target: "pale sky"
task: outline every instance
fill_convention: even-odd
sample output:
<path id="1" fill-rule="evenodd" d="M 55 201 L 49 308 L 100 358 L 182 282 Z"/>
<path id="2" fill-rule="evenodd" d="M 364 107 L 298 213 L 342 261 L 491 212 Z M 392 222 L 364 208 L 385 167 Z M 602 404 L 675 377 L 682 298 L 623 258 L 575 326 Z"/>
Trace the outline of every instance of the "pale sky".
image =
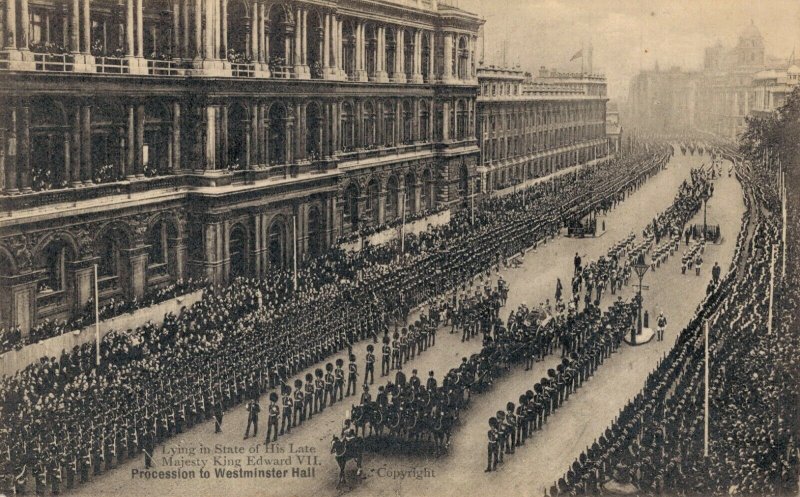
<path id="1" fill-rule="evenodd" d="M 753 21 L 763 36 L 767 55 L 788 59 L 794 47 L 796 60 L 800 61 L 800 0 L 496 0 L 448 0 L 464 9 L 476 13 L 485 19 L 485 63 L 501 64 L 503 40 L 508 39 L 507 61 L 509 65 L 519 63 L 523 69 L 534 71 L 542 65 L 580 71 L 580 59 L 569 62 L 570 57 L 580 48 L 582 40 L 591 40 L 594 48 L 594 68 L 605 73 L 609 83 L 609 94 L 613 99 L 626 95 L 628 82 L 639 70 L 652 68 L 657 60 L 662 70 L 677 65 L 691 69 L 701 68 L 704 48 L 720 41 L 727 47 L 735 45 L 739 33 Z"/>

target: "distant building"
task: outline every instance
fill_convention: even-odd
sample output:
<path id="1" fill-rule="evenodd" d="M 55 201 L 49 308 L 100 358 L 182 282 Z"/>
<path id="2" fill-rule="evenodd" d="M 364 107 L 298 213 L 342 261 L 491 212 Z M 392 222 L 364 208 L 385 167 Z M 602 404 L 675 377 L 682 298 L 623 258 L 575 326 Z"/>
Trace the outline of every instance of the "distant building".
<path id="1" fill-rule="evenodd" d="M 744 130 L 745 119 L 756 106 L 757 86 L 771 85 L 776 87 L 769 91 L 780 99 L 780 92 L 785 90 L 778 81 L 780 74 L 787 73 L 789 65 L 785 60 L 768 57 L 765 53 L 763 37 L 752 21 L 741 33 L 735 46 L 726 48 L 721 42 L 705 49 L 702 71 L 686 71 L 676 67 L 666 71 L 659 71 L 657 63 L 654 70 L 641 72 L 633 78 L 629 89 L 628 108 L 631 124 L 646 131 L 665 133 L 685 132 L 695 129 L 716 134 L 728 138 L 735 138 Z M 761 75 L 761 83 L 757 82 L 756 75 Z M 773 68 L 777 76 L 771 77 Z M 762 90 L 762 107 L 765 90 Z M 786 75 L 786 83 L 792 80 Z"/>
<path id="2" fill-rule="evenodd" d="M 531 179 L 548 175 L 565 168 L 607 156 L 609 147 L 606 138 L 606 79 L 600 75 L 554 72 L 542 68 L 538 79 L 520 70 L 491 67 L 480 67 L 477 72 L 479 91 L 477 99 L 478 128 L 477 133 L 481 154 L 478 170 L 482 191 L 486 192 L 503 188 Z"/>
<path id="3" fill-rule="evenodd" d="M 780 71 L 773 69 L 757 73 L 753 79 L 754 97 L 753 104 L 750 110 L 751 115 L 762 116 L 773 113 L 784 104 L 788 96 L 800 83 L 800 68 L 796 65 L 792 65 L 784 71 Z"/>

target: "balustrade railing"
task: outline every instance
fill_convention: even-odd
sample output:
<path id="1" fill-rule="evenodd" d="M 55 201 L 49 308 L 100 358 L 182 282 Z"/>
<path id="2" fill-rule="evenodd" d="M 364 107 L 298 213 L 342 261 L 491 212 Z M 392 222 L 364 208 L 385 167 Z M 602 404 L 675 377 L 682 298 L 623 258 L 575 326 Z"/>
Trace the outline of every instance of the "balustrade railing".
<path id="1" fill-rule="evenodd" d="M 66 302 L 65 298 L 66 292 L 62 290 L 61 291 L 45 290 L 45 291 L 38 293 L 36 303 L 38 309 L 42 309 L 61 306 Z"/>
<path id="2" fill-rule="evenodd" d="M 63 72 L 69 72 L 73 71 L 74 65 L 74 56 L 71 54 L 58 54 L 36 53 L 33 54 L 36 71 Z"/>
<path id="3" fill-rule="evenodd" d="M 125 74 L 129 73 L 129 68 L 128 61 L 119 57 L 112 57 L 100 56 L 95 58 L 95 69 L 97 73 L 112 74 Z"/>
<path id="4" fill-rule="evenodd" d="M 237 77 L 255 77 L 255 63 L 232 63 L 231 66 L 232 76 Z"/>
<path id="5" fill-rule="evenodd" d="M 282 79 L 291 79 L 293 76 L 293 66 L 285 65 L 271 65 L 270 68 L 270 72 L 272 77 Z"/>
<path id="6" fill-rule="evenodd" d="M 155 75 L 174 76 L 179 74 L 179 68 L 177 62 L 170 60 L 159 60 L 147 59 L 147 70 L 149 75 Z"/>

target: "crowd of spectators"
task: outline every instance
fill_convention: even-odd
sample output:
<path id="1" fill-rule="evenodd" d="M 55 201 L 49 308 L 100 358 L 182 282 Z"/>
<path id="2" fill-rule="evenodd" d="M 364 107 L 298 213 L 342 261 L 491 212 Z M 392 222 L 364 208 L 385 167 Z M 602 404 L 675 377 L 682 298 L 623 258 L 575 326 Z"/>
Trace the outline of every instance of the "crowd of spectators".
<path id="1" fill-rule="evenodd" d="M 774 178 L 759 167 L 738 164 L 737 175 L 745 191 L 746 212 L 731 269 L 719 282 L 712 282 L 707 295 L 687 327 L 682 330 L 674 347 L 649 376 L 642 391 L 627 404 L 613 424 L 575 461 L 564 476 L 550 488 L 550 496 L 619 492 L 642 495 L 796 495 L 798 488 L 797 418 L 796 411 L 799 399 L 798 358 L 800 354 L 800 337 L 796 332 L 798 293 L 798 253 L 790 250 L 785 275 L 777 262 L 783 249 L 780 242 L 781 224 Z M 708 332 L 709 364 L 708 421 L 705 417 L 705 328 Z M 787 228 L 797 236 L 797 221 Z M 706 420 L 708 424 L 707 457 L 705 453 Z"/>
<path id="2" fill-rule="evenodd" d="M 670 156 L 667 146 L 655 147 L 584 169 L 568 181 L 535 186 L 507 197 L 487 199 L 473 215 L 468 209 L 452 215 L 449 223 L 407 238 L 405 252 L 398 257 L 398 241 L 352 253 L 333 248 L 322 257 L 305 262 L 299 271 L 295 290 L 291 273 L 277 270 L 261 280 L 241 278 L 226 286 L 209 288 L 197 304 L 165 317 L 162 327 L 150 322 L 135 329 L 110 332 L 101 340 L 99 366 L 95 364 L 94 344 L 85 344 L 57 357 L 46 357 L 0 382 L 0 461 L 2 488 L 10 492 L 24 490 L 32 480 L 37 490 L 67 488 L 146 450 L 151 453 L 155 444 L 236 404 L 279 386 L 286 378 L 365 337 L 374 336 L 387 325 L 397 309 L 409 309 L 468 280 L 500 260 L 553 234 L 573 216 L 583 216 L 608 198 L 632 190 L 662 168 Z"/>

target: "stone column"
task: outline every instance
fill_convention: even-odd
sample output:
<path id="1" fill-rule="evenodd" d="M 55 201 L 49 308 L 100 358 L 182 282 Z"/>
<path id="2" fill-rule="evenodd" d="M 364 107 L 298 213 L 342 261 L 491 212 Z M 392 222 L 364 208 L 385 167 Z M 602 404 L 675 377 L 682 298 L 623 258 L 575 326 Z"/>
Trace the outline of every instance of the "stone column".
<path id="1" fill-rule="evenodd" d="M 216 169 L 216 107 L 210 105 L 205 108 L 205 122 L 206 126 L 205 133 L 205 153 L 204 162 L 206 171 Z"/>
<path id="2" fill-rule="evenodd" d="M 331 35 L 330 26 L 330 14 L 325 13 L 323 19 L 323 51 L 322 55 L 323 73 L 325 79 L 329 79 L 330 71 L 330 46 L 331 44 L 330 39 Z"/>
<path id="3" fill-rule="evenodd" d="M 221 9 L 221 17 L 220 21 L 221 25 L 221 33 L 220 37 L 221 47 L 221 58 L 227 62 L 228 46 L 228 0 L 222 0 Z M 256 9 L 252 9 L 255 18 L 256 13 Z M 252 55 L 251 58 L 256 59 Z"/>
<path id="4" fill-rule="evenodd" d="M 172 151 L 173 155 L 172 159 L 172 170 L 178 170 L 183 169 L 182 165 L 181 146 L 181 106 L 179 102 L 175 101 L 172 106 L 173 107 L 172 124 Z"/>
<path id="5" fill-rule="evenodd" d="M 414 33 L 413 62 L 412 76 L 411 83 L 423 83 L 423 79 L 421 70 L 422 58 L 422 31 L 417 29 Z"/>
<path id="6" fill-rule="evenodd" d="M 453 83 L 453 78 L 452 68 L 453 66 L 453 37 L 452 33 L 445 33 L 444 38 L 444 51 L 443 64 L 442 81 L 446 83 Z"/>
<path id="7" fill-rule="evenodd" d="M 76 54 L 81 52 L 80 41 L 81 41 L 80 30 L 80 25 L 81 5 L 80 0 L 72 0 L 71 4 L 70 19 L 70 48 L 72 53 Z"/>
<path id="8" fill-rule="evenodd" d="M 30 37 L 29 10 L 29 5 L 28 0 L 20 0 L 20 28 L 19 50 L 29 50 Z M 10 3 L 15 0 L 5 0 Z"/>
<path id="9" fill-rule="evenodd" d="M 136 150 L 135 143 L 136 141 L 135 110 L 133 105 L 127 105 L 127 128 L 126 151 L 126 156 L 125 173 L 128 179 L 132 179 L 135 178 L 136 172 L 135 164 L 136 160 Z"/>
<path id="10" fill-rule="evenodd" d="M 202 33 L 202 0 L 194 0 L 194 59 L 202 59 L 203 42 Z"/>
<path id="11" fill-rule="evenodd" d="M 5 49 L 15 49 L 17 36 L 16 27 L 17 26 L 16 19 L 16 2 L 12 0 L 6 0 L 5 5 L 5 20 L 4 27 L 6 31 L 5 37 L 2 41 Z M 14 20 L 14 22 L 10 22 L 9 20 Z"/>
<path id="12" fill-rule="evenodd" d="M 379 82 L 386 82 L 389 80 L 386 66 L 386 54 L 385 31 L 385 27 L 381 26 L 377 28 L 377 40 L 376 47 L 377 45 L 376 64 L 376 74 L 375 79 Z"/>
<path id="13" fill-rule="evenodd" d="M 17 114 L 15 106 L 11 108 L 9 112 L 10 118 L 8 129 L 8 135 L 7 142 L 2 143 L 5 148 L 5 168 L 4 172 L 5 180 L 5 193 L 15 193 L 18 191 L 17 184 L 17 133 L 16 129 L 17 123 Z"/>
<path id="14" fill-rule="evenodd" d="M 84 184 L 89 184 L 93 183 L 92 176 L 91 133 L 91 106 L 82 104 L 80 114 L 81 142 L 81 179 Z"/>
<path id="15" fill-rule="evenodd" d="M 135 57 L 144 57 L 143 36 L 144 36 L 143 21 L 143 0 L 136 0 L 135 10 L 136 28 L 136 50 Z M 84 1 L 88 3 L 88 0 L 84 0 Z"/>
<path id="16" fill-rule="evenodd" d="M 181 11 L 180 6 L 180 0 L 172 0 L 172 52 L 171 54 L 173 59 L 180 58 L 181 41 L 180 28 Z"/>
<path id="17" fill-rule="evenodd" d="M 141 103 L 136 106 L 135 123 L 135 164 L 134 162 L 135 175 L 140 178 L 144 176 L 144 125 L 145 115 L 144 104 Z"/>
<path id="18" fill-rule="evenodd" d="M 401 83 L 405 83 L 406 79 L 404 65 L 405 48 L 404 35 L 405 31 L 402 29 L 398 29 L 395 33 L 395 56 L 392 80 Z"/>
<path id="19" fill-rule="evenodd" d="M 31 174 L 30 151 L 30 108 L 26 103 L 17 109 L 19 110 L 18 123 L 19 127 L 18 134 L 17 166 L 18 184 L 21 193 L 27 193 L 31 191 Z"/>
<path id="20" fill-rule="evenodd" d="M 148 258 L 147 250 L 144 246 L 121 250 L 123 262 L 122 266 L 120 286 L 125 290 L 129 298 L 135 298 L 140 301 L 144 296 L 146 287 L 146 274 Z"/>
<path id="21" fill-rule="evenodd" d="M 363 82 L 368 81 L 368 75 L 366 69 L 366 55 L 365 32 L 365 27 L 363 21 L 358 21 L 356 27 L 356 72 L 357 80 Z"/>
<path id="22" fill-rule="evenodd" d="M 181 41 L 182 45 L 181 56 L 183 58 L 189 58 L 192 56 L 189 52 L 189 41 L 191 29 L 190 25 L 189 6 L 190 0 L 180 0 L 182 11 L 182 34 Z"/>

